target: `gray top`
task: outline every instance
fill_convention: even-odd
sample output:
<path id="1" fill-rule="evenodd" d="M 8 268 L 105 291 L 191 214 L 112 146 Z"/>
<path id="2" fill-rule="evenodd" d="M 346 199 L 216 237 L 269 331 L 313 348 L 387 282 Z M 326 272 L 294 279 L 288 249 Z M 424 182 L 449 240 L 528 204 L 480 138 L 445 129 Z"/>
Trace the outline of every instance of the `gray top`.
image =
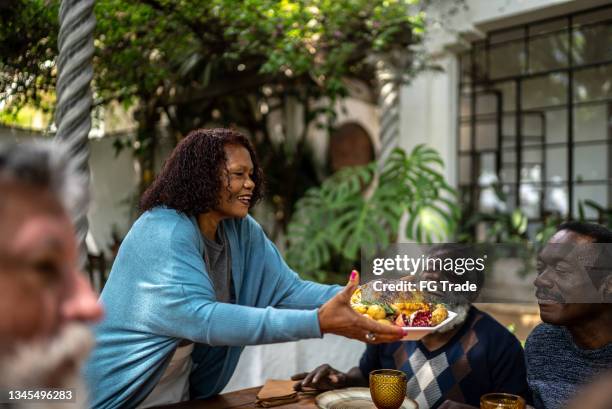
<path id="1" fill-rule="evenodd" d="M 211 279 L 215 290 L 217 302 L 232 303 L 234 302 L 233 288 L 231 276 L 231 255 L 229 243 L 220 222 L 216 235 L 216 240 L 213 241 L 202 235 L 204 242 L 204 252 L 203 256 Z"/>
<path id="2" fill-rule="evenodd" d="M 599 375 L 612 368 L 612 343 L 595 350 L 585 350 L 580 348 L 575 344 L 569 331 L 564 327 L 542 323 L 536 327 L 528 337 L 525 348 L 525 353 L 527 368 L 527 378 L 529 386 L 533 393 L 534 405 L 536 409 L 562 409 L 571 397 L 573 397 L 580 386 L 591 382 Z"/>

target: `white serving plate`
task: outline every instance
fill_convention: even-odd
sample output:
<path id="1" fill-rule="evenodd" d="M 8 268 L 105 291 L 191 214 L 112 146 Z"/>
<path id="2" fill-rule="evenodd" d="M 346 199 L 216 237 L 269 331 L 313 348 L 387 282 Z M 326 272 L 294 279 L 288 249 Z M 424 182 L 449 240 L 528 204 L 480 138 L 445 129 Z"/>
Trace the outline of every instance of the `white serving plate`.
<path id="1" fill-rule="evenodd" d="M 402 327 L 403 329 L 408 331 L 407 335 L 400 340 L 409 340 L 414 341 L 419 340 L 425 336 L 440 329 L 443 326 L 447 324 L 457 316 L 457 313 L 448 310 L 448 317 L 438 325 L 433 327 Z"/>
<path id="2" fill-rule="evenodd" d="M 369 388 L 361 387 L 350 387 L 352 388 L 347 388 L 328 391 L 320 394 L 315 399 L 316 405 L 321 409 L 376 409 L 372 401 Z M 418 409 L 418 405 L 414 401 L 406 397 L 400 409 Z"/>

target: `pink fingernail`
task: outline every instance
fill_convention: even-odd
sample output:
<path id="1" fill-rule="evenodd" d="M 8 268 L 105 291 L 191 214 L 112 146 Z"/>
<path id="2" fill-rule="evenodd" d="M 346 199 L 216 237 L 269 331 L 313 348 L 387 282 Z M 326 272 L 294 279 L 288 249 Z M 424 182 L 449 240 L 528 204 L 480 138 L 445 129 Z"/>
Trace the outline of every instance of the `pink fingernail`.
<path id="1" fill-rule="evenodd" d="M 407 334 L 409 333 L 408 329 L 402 329 L 403 336 L 409 335 Z"/>
<path id="2" fill-rule="evenodd" d="M 351 281 L 355 280 L 357 273 L 356 269 L 355 271 L 354 269 L 351 273 L 350 279 Z"/>

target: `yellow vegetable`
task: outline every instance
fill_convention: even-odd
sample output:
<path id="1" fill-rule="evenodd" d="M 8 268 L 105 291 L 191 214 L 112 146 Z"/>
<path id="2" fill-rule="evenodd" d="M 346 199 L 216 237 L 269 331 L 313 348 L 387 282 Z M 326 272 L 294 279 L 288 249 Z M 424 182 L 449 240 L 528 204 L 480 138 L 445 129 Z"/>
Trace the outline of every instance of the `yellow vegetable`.
<path id="1" fill-rule="evenodd" d="M 442 305 L 437 305 L 435 309 L 433 310 L 432 315 L 431 322 L 432 326 L 435 326 L 439 324 L 445 320 L 448 316 L 448 312 L 446 308 Z"/>
<path id="2" fill-rule="evenodd" d="M 395 312 L 397 314 L 401 313 L 401 312 L 404 307 L 404 303 L 398 302 L 390 305 L 391 307 Z"/>
<path id="3" fill-rule="evenodd" d="M 359 288 L 354 291 L 354 292 L 351 296 L 350 303 L 353 304 L 357 304 L 361 303 L 361 289 Z"/>
<path id="4" fill-rule="evenodd" d="M 364 314 L 367 312 L 368 308 L 366 305 L 360 304 L 355 304 L 351 306 L 357 313 Z"/>
<path id="5" fill-rule="evenodd" d="M 408 303 L 404 303 L 401 312 L 407 315 L 411 315 L 413 312 L 421 310 L 429 310 L 429 306 L 425 303 L 417 302 L 406 302 Z"/>
<path id="6" fill-rule="evenodd" d="M 386 313 L 384 308 L 382 306 L 378 305 L 375 304 L 368 307 L 367 314 L 372 318 L 377 320 L 379 319 L 383 319 L 386 317 Z"/>

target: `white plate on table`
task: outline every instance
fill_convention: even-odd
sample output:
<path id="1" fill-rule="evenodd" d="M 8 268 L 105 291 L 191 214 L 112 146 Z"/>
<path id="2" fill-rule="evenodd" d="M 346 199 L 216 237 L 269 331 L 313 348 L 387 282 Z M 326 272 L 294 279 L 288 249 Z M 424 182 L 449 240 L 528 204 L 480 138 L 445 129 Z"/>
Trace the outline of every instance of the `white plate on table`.
<path id="1" fill-rule="evenodd" d="M 425 336 L 431 333 L 436 331 L 442 327 L 447 324 L 457 316 L 457 313 L 448 310 L 448 317 L 438 325 L 433 327 L 403 327 L 404 330 L 408 331 L 407 335 L 401 339 L 404 340 L 409 340 L 414 341 L 419 340 Z"/>
<path id="2" fill-rule="evenodd" d="M 376 409 L 372 401 L 369 388 L 361 387 L 353 387 L 349 388 L 328 391 L 318 395 L 315 400 L 317 406 L 321 409 Z M 411 399 L 405 398 L 404 402 L 400 408 L 401 409 L 418 409 L 417 403 Z"/>

